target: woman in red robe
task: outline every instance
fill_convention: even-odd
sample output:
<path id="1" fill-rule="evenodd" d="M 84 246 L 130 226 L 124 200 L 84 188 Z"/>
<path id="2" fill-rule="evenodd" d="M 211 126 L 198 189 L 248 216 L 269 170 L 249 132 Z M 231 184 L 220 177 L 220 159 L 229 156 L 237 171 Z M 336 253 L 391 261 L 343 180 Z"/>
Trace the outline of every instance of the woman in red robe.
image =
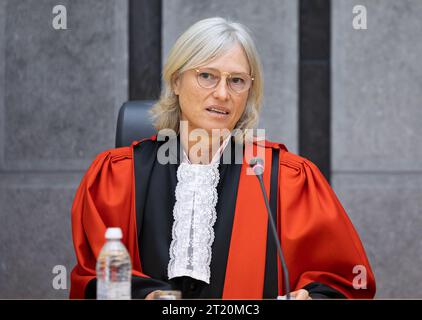
<path id="1" fill-rule="evenodd" d="M 121 227 L 124 241 L 132 260 L 132 298 L 148 298 L 157 290 L 180 289 L 184 298 L 262 299 L 284 295 L 286 287 L 269 225 L 268 215 L 258 179 L 248 171 L 251 155 L 259 154 L 264 160 L 263 180 L 289 272 L 289 284 L 295 299 L 326 298 L 374 298 L 375 280 L 361 241 L 346 213 L 324 177 L 311 161 L 289 152 L 283 144 L 257 139 L 242 140 L 247 130 L 254 127 L 257 121 L 262 97 L 262 74 L 257 52 L 252 40 L 242 25 L 219 18 L 200 20 L 179 37 L 170 53 L 163 72 L 164 88 L 160 99 L 153 108 L 154 122 L 159 134 L 143 140 L 133 142 L 131 146 L 108 150 L 98 155 L 84 176 L 77 191 L 72 208 L 72 225 L 77 264 L 71 274 L 71 298 L 95 298 L 96 275 L 95 270 L 96 259 L 105 241 L 104 234 L 107 227 Z M 162 163 L 162 149 L 174 145 L 176 152 L 173 163 Z M 218 139 L 209 138 L 214 129 L 227 130 L 230 134 Z M 172 129 L 176 134 L 163 141 L 159 138 L 163 129 Z M 234 161 L 239 145 L 242 157 L 240 164 Z M 214 183 L 208 183 L 204 177 L 209 177 Z M 207 202 L 207 193 L 214 200 Z M 183 252 L 188 247 L 190 253 Z"/>

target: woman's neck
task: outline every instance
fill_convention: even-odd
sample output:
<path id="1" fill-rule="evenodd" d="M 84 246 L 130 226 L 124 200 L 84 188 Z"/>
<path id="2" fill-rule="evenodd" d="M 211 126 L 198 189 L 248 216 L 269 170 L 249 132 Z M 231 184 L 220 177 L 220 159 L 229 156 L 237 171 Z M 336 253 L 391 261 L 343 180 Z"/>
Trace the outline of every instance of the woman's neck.
<path id="1" fill-rule="evenodd" d="M 212 160 L 226 138 L 230 135 L 230 131 L 226 130 L 215 130 L 211 133 L 203 129 L 199 130 L 190 129 L 186 130 L 180 130 L 180 140 L 183 148 L 191 163 L 198 164 L 209 164 Z"/>

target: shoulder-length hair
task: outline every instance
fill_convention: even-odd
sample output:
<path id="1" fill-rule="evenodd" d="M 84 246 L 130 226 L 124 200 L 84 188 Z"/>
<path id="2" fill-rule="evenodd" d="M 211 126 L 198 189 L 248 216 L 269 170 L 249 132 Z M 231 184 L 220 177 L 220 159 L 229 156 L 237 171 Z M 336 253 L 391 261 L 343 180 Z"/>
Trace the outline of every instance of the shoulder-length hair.
<path id="1" fill-rule="evenodd" d="M 158 131 L 162 129 L 171 129 L 178 133 L 181 115 L 181 111 L 178 100 L 178 96 L 174 94 L 173 85 L 173 79 L 177 74 L 190 69 L 199 67 L 220 56 L 232 47 L 236 43 L 240 44 L 244 50 L 250 67 L 250 74 L 254 79 L 252 86 L 250 88 L 245 110 L 234 128 L 244 133 L 245 129 L 252 129 L 258 123 L 262 100 L 263 92 L 263 84 L 262 67 L 256 47 L 248 29 L 240 23 L 232 22 L 220 17 L 214 17 L 198 21 L 189 28 L 179 37 L 170 51 L 162 72 L 163 85 L 160 97 L 157 103 L 150 110 L 154 126 Z"/>

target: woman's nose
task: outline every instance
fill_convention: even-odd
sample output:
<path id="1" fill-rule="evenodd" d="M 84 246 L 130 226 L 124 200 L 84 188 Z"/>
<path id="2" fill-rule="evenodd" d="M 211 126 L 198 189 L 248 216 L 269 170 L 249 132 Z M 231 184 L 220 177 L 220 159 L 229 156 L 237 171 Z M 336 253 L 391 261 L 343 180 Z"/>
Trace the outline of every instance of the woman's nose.
<path id="1" fill-rule="evenodd" d="M 218 84 L 214 91 L 214 97 L 223 100 L 227 100 L 229 96 L 229 89 L 227 84 L 227 80 L 225 78 L 221 78 L 221 79 Z"/>

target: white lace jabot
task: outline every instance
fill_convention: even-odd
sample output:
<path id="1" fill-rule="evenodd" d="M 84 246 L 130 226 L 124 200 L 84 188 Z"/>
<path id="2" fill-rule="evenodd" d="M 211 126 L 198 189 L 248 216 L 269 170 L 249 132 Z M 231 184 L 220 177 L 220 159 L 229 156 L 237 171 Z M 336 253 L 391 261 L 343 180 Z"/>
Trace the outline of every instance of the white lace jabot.
<path id="1" fill-rule="evenodd" d="M 227 144 L 230 139 L 230 135 L 224 142 L 214 157 L 210 164 L 191 164 L 185 153 L 184 158 L 177 171 L 177 177 L 178 181 L 175 192 L 176 198 L 176 202 L 173 211 L 174 221 L 172 231 L 172 241 L 170 247 L 170 260 L 168 266 L 168 275 L 169 279 L 182 276 L 187 276 L 210 283 L 210 265 L 212 253 L 212 246 L 214 239 L 214 231 L 213 227 L 216 221 L 217 216 L 215 208 L 218 200 L 217 187 L 219 179 L 219 171 L 218 167 L 220 157 Z"/>

